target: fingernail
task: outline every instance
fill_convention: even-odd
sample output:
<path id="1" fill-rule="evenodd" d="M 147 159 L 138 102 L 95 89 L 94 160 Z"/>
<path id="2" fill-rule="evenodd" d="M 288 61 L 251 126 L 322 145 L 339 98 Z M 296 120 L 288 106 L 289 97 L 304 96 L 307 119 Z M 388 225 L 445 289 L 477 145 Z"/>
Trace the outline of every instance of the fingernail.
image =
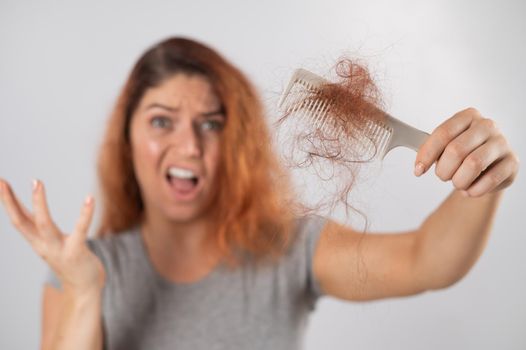
<path id="1" fill-rule="evenodd" d="M 36 191 L 38 185 L 38 181 L 35 179 L 32 180 L 32 185 L 33 191 Z"/>
<path id="2" fill-rule="evenodd" d="M 415 176 L 419 177 L 420 176 L 424 173 L 425 169 L 423 163 L 419 162 L 415 165 L 414 172 Z"/>
<path id="3" fill-rule="evenodd" d="M 88 195 L 85 199 L 85 205 L 88 205 L 92 203 L 93 199 L 94 198 L 90 195 Z"/>

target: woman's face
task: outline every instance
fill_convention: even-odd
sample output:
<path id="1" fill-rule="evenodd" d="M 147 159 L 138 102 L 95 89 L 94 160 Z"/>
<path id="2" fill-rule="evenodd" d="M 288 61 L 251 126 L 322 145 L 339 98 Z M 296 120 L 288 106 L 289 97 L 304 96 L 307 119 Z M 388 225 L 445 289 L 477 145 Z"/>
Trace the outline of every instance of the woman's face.
<path id="1" fill-rule="evenodd" d="M 216 176 L 219 160 L 220 140 L 225 118 L 221 103 L 206 77 L 196 74 L 190 75 L 180 73 L 169 78 L 160 85 L 146 91 L 132 117 L 130 129 L 132 154 L 134 169 L 141 192 L 147 216 L 160 216 L 169 220 L 179 222 L 188 222 L 201 217 L 209 207 L 216 191 Z"/>

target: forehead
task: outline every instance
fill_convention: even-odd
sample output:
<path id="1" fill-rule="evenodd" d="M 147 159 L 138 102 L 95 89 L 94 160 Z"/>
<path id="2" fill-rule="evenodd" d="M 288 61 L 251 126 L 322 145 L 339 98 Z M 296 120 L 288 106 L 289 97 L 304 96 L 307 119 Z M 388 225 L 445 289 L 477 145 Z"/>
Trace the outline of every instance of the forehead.
<path id="1" fill-rule="evenodd" d="M 163 103 L 175 107 L 215 108 L 220 104 L 220 102 L 209 80 L 205 76 L 194 74 L 192 75 L 180 73 L 173 76 L 165 80 L 158 86 L 150 88 L 146 91 L 141 100 L 140 107 L 146 106 L 152 103 Z"/>

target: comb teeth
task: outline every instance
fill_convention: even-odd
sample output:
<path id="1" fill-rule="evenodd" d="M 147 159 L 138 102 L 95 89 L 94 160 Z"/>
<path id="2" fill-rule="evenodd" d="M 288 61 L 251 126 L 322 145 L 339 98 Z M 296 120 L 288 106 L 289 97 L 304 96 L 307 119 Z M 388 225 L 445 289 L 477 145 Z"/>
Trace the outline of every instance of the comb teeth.
<path id="1" fill-rule="evenodd" d="M 345 132 L 349 126 L 341 124 L 339 120 L 326 117 L 330 111 L 334 101 L 316 98 L 316 93 L 322 85 L 329 84 L 330 82 L 304 69 L 297 69 L 282 95 L 279 102 L 278 107 L 288 115 L 299 113 L 299 122 L 307 122 L 307 129 L 311 131 L 313 126 L 316 134 L 315 140 L 308 141 L 322 142 L 321 147 L 326 148 L 331 148 L 331 141 L 338 141 L 336 149 L 336 156 L 340 153 L 343 144 L 345 154 L 350 154 L 357 160 L 370 160 L 376 157 L 383 159 L 388 152 L 396 147 L 403 146 L 418 151 L 430 135 L 391 116 L 373 105 L 367 106 L 366 116 L 356 126 L 361 129 L 349 135 Z M 349 137 L 358 142 L 347 142 Z M 342 133 L 345 139 L 341 139 Z M 298 127 L 297 123 L 294 128 Z"/>
<path id="2" fill-rule="evenodd" d="M 383 159 L 384 155 L 385 155 L 387 150 L 387 146 L 393 133 L 393 129 L 387 125 L 381 122 L 377 121 L 367 121 L 366 124 L 367 131 L 366 131 L 364 136 L 369 136 L 376 146 L 375 151 L 375 155 Z"/>
<path id="3" fill-rule="evenodd" d="M 333 101 L 322 100 L 315 97 L 316 92 L 321 86 L 330 82 L 304 69 L 297 69 L 294 73 L 283 93 L 278 104 L 279 108 L 288 115 L 295 115 L 298 123 L 303 124 L 310 129 L 318 130 L 325 138 L 340 140 L 344 131 L 342 127 L 337 127 L 331 124 L 327 117 Z M 375 157 L 383 158 L 388 150 L 387 146 L 394 130 L 388 125 L 376 120 L 367 119 L 363 124 L 362 132 L 356 133 L 354 143 L 343 141 L 343 152 L 353 154 L 353 158 L 357 158 L 361 160 L 371 159 Z"/>
<path id="4" fill-rule="evenodd" d="M 359 161 L 368 161 L 374 158 L 384 159 L 383 158 L 388 150 L 388 145 L 392 136 L 393 130 L 382 122 L 367 120 L 362 127 L 361 131 L 352 135 L 352 142 L 348 142 L 351 140 L 343 140 L 342 147 L 342 151 L 347 155 L 352 155 L 352 159 Z M 337 139 L 340 139 L 343 130 L 340 130 L 337 135 Z"/>
<path id="5" fill-rule="evenodd" d="M 329 101 L 323 101 L 320 99 L 312 98 L 312 93 L 316 91 L 316 88 L 312 85 L 298 79 L 289 91 L 286 99 L 284 99 L 280 102 L 280 106 L 286 114 L 297 115 L 298 119 L 298 122 L 311 124 L 316 128 L 326 128 L 325 121 L 329 108 Z"/>

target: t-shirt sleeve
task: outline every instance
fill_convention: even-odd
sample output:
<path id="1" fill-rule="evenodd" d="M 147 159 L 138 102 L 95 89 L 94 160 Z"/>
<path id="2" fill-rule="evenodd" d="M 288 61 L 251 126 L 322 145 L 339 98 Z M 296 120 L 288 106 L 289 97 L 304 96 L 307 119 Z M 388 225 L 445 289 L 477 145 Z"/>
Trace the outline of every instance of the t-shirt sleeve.
<path id="1" fill-rule="evenodd" d="M 314 254 L 322 231 L 327 219 L 321 216 L 317 215 L 311 215 L 306 218 L 307 222 L 305 228 L 306 247 L 307 263 L 306 267 L 308 272 L 309 286 L 311 292 L 314 298 L 318 298 L 324 294 L 319 282 L 315 275 L 313 270 Z"/>
<path id="2" fill-rule="evenodd" d="M 313 263 L 315 251 L 324 226 L 327 222 L 327 218 L 317 215 L 312 214 L 304 217 L 301 220 L 299 236 L 300 236 L 300 248 L 303 252 L 303 259 L 305 266 L 304 266 L 306 278 L 306 283 L 307 295 L 309 299 L 310 308 L 314 309 L 318 298 L 324 295 L 324 292 L 321 287 L 319 282 L 314 274 L 313 267 Z"/>

